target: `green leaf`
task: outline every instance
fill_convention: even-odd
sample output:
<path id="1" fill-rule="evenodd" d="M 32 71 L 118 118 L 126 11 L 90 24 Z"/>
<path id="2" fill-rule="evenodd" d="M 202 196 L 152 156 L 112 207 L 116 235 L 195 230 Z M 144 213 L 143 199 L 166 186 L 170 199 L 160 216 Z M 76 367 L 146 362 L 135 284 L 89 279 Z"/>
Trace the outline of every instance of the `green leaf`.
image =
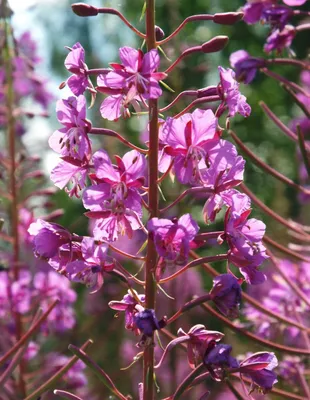
<path id="1" fill-rule="evenodd" d="M 144 17 L 146 10 L 146 2 L 145 0 L 142 10 L 141 15 L 139 21 L 141 21 Z"/>
<path id="2" fill-rule="evenodd" d="M 170 89 L 170 86 L 166 84 L 166 83 L 161 80 L 160 81 L 161 85 L 165 88 L 172 93 L 176 93 L 175 92 L 171 87 Z"/>

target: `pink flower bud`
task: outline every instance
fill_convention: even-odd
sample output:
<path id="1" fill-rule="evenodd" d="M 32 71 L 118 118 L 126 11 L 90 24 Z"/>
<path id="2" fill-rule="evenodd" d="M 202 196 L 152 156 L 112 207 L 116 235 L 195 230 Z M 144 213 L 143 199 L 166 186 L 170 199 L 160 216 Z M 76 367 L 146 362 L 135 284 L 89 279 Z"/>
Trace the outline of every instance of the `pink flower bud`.
<path id="1" fill-rule="evenodd" d="M 220 35 L 222 36 L 217 36 L 205 43 L 201 46 L 201 50 L 205 53 L 209 53 L 216 52 L 221 50 L 225 47 L 228 42 L 229 38 L 226 36 L 224 36 Z"/>
<path id="2" fill-rule="evenodd" d="M 238 22 L 242 19 L 244 14 L 241 12 L 229 12 L 225 13 L 218 13 L 214 15 L 213 20 L 214 23 L 226 25 L 230 25 L 234 24 Z"/>
<path id="3" fill-rule="evenodd" d="M 98 10 L 96 7 L 83 3 L 76 3 L 71 5 L 72 9 L 75 14 L 82 17 L 95 16 L 98 14 Z"/>

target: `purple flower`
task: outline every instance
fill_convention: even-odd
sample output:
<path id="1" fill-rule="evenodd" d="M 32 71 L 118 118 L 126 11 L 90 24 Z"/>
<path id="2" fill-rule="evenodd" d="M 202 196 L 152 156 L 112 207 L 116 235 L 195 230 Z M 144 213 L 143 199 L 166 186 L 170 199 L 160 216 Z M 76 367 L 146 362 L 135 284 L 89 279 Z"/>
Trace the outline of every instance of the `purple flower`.
<path id="1" fill-rule="evenodd" d="M 167 354 L 170 350 L 178 344 L 183 343 L 187 343 L 187 354 L 189 365 L 193 369 L 202 361 L 206 351 L 209 347 L 213 347 L 215 343 L 219 341 L 223 338 L 224 334 L 217 331 L 212 331 L 206 330 L 204 325 L 200 324 L 193 326 L 186 334 L 182 328 L 177 331 L 178 337 L 170 342 L 165 349 L 160 360 L 155 368 L 159 368 Z"/>
<path id="2" fill-rule="evenodd" d="M 257 58 L 250 56 L 250 54 L 244 50 L 238 50 L 230 55 L 230 62 L 231 66 L 235 69 L 236 76 L 236 80 L 240 82 L 245 82 L 243 83 L 248 84 L 253 81 L 256 75 L 258 69 L 265 66 L 265 60 L 262 58 Z"/>
<path id="3" fill-rule="evenodd" d="M 63 332 L 67 330 L 72 329 L 75 324 L 75 315 L 73 305 L 77 298 L 76 292 L 70 287 L 70 282 L 52 270 L 47 273 L 39 272 L 34 276 L 33 285 L 35 289 L 42 308 L 46 310 L 52 300 L 58 299 L 59 302 L 49 315 L 46 322 L 42 327 L 42 328 L 46 330 L 52 329 L 58 332 Z"/>
<path id="4" fill-rule="evenodd" d="M 268 36 L 267 41 L 264 47 L 264 52 L 269 53 L 275 50 L 277 53 L 281 53 L 284 48 L 286 48 L 290 47 L 296 32 L 294 27 L 290 25 L 286 25 L 282 30 L 277 29 L 273 31 L 269 37 Z"/>
<path id="5" fill-rule="evenodd" d="M 81 244 L 81 248 L 82 258 L 74 261 L 67 264 L 64 272 L 70 281 L 79 282 L 84 284 L 91 289 L 91 293 L 94 293 L 100 289 L 104 283 L 103 276 L 103 271 L 112 271 L 114 267 L 113 262 L 109 262 L 107 259 L 108 244 L 96 244 L 94 239 L 89 237 L 84 237 Z"/>
<path id="6" fill-rule="evenodd" d="M 283 29 L 286 24 L 290 18 L 293 14 L 293 10 L 285 6 L 276 5 L 272 5 L 272 6 L 264 8 L 263 12 L 262 13 L 261 19 L 263 23 L 267 23 L 271 25 L 273 29 L 276 28 Z"/>
<path id="7" fill-rule="evenodd" d="M 233 195 L 231 198 L 232 202 L 231 207 L 227 210 L 225 218 L 225 233 L 224 235 L 230 248 L 228 260 L 239 267 L 247 282 L 251 284 L 258 284 L 264 282 L 266 278 L 264 274 L 256 268 L 268 257 L 266 254 L 266 250 L 262 243 L 262 239 L 264 235 L 266 227 L 263 222 L 255 219 L 247 219 L 251 211 L 250 206 L 250 201 L 247 195 L 238 193 Z"/>
<path id="8" fill-rule="evenodd" d="M 143 306 L 145 302 L 145 295 L 140 295 L 134 291 L 128 290 L 128 294 L 125 295 L 121 301 L 109 301 L 109 307 L 115 310 L 120 311 L 125 311 L 125 328 L 133 331 L 138 334 L 136 325 L 134 321 L 134 316 L 138 311 L 136 308 L 136 306 L 141 303 Z M 135 298 L 133 295 L 134 292 Z"/>
<path id="9" fill-rule="evenodd" d="M 224 373 L 225 368 L 238 368 L 239 364 L 237 360 L 233 357 L 230 354 L 232 350 L 232 346 L 224 344 L 213 343 L 206 351 L 203 360 L 204 364 L 210 373 L 211 377 L 215 380 L 219 381 L 223 379 Z"/>
<path id="10" fill-rule="evenodd" d="M 36 53 L 37 51 L 37 47 L 35 42 L 32 38 L 30 32 L 24 32 L 18 40 L 17 42 L 18 44 L 18 49 L 21 54 L 34 64 L 36 64 L 40 62 L 40 58 L 38 58 Z"/>
<path id="11" fill-rule="evenodd" d="M 206 223 L 215 219 L 216 215 L 221 209 L 223 205 L 230 206 L 232 194 L 239 193 L 233 188 L 241 183 L 243 179 L 245 161 L 242 157 L 238 155 L 236 148 L 229 142 L 221 139 L 218 143 L 208 148 L 208 167 L 201 171 L 201 173 L 203 184 L 211 193 L 203 209 L 203 213 Z"/>
<path id="12" fill-rule="evenodd" d="M 230 69 L 225 69 L 219 66 L 220 82 L 218 88 L 219 94 L 222 100 L 222 107 L 227 106 L 229 111 L 228 117 L 233 117 L 237 113 L 245 117 L 249 116 L 251 112 L 251 108 L 246 101 L 246 97 L 240 93 L 239 89 L 239 85 L 235 78 L 235 72 Z"/>
<path id="13" fill-rule="evenodd" d="M 180 265 L 183 265 L 187 262 L 190 248 L 190 244 L 194 239 L 199 229 L 198 224 L 193 219 L 190 214 L 185 214 L 177 220 L 173 220 L 153 218 L 149 221 L 147 226 L 149 233 L 153 238 L 156 248 L 160 257 L 162 257 L 168 262 Z"/>
<path id="14" fill-rule="evenodd" d="M 266 7 L 268 7 L 274 3 L 274 0 L 263 0 L 251 1 L 251 0 L 241 9 L 244 13 L 244 21 L 248 24 L 254 24 L 260 21 L 263 12 Z"/>
<path id="15" fill-rule="evenodd" d="M 85 375 L 84 370 L 86 366 L 81 360 L 78 360 L 69 370 L 64 376 L 64 379 L 66 383 L 66 387 L 69 389 L 76 389 L 81 387 L 85 387 L 87 384 L 87 379 Z M 68 363 L 69 359 L 70 358 L 57 353 L 50 353 L 47 357 L 46 364 L 50 371 L 50 375 L 54 375 L 61 367 Z"/>
<path id="16" fill-rule="evenodd" d="M 231 274 L 222 274 L 213 279 L 213 286 L 210 292 L 211 297 L 213 301 L 217 307 L 225 316 L 229 316 L 234 318 L 237 317 L 241 300 L 241 295 L 242 291 L 238 280 Z"/>
<path id="17" fill-rule="evenodd" d="M 58 121 L 64 126 L 63 128 L 58 130 L 53 133 L 49 140 L 49 144 L 52 149 L 61 155 L 76 158 L 82 160 L 85 158 L 89 159 L 91 155 L 91 147 L 88 133 L 91 128 L 91 123 L 86 118 L 86 98 L 81 94 L 78 98 L 70 97 L 66 100 L 60 100 L 57 102 L 56 109 Z"/>
<path id="18" fill-rule="evenodd" d="M 68 78 L 67 83 L 70 89 L 74 95 L 78 96 L 84 93 L 87 88 L 91 85 L 87 74 L 88 68 L 85 62 L 85 51 L 83 47 L 82 47 L 80 43 L 75 43 L 70 50 L 70 52 L 66 58 L 64 63 L 67 70 L 73 74 Z"/>
<path id="19" fill-rule="evenodd" d="M 101 105 L 100 110 L 102 116 L 110 120 L 116 120 L 121 116 L 123 108 L 127 109 L 129 104 L 137 104 L 138 101 L 148 99 L 155 99 L 161 96 L 162 92 L 158 82 L 166 77 L 166 73 L 156 72 L 159 66 L 160 58 L 157 50 L 154 49 L 144 54 L 141 50 L 137 50 L 129 47 L 124 47 L 119 49 L 119 54 L 122 64 L 111 63 L 113 70 L 106 74 L 99 75 L 97 80 L 98 90 L 104 93 L 111 94 Z"/>
<path id="20" fill-rule="evenodd" d="M 133 319 L 136 326 L 142 333 L 144 336 L 148 337 L 152 337 L 154 330 L 158 330 L 162 327 L 157 318 L 155 315 L 155 311 L 152 309 L 144 309 L 134 314 Z"/>
<path id="21" fill-rule="evenodd" d="M 264 352 L 258 352 L 248 357 L 240 363 L 240 375 L 244 374 L 248 376 L 252 379 L 253 385 L 256 385 L 265 392 L 272 389 L 273 385 L 277 382 L 277 376 L 272 370 L 278 365 L 278 361 L 274 353 Z"/>
<path id="22" fill-rule="evenodd" d="M 174 171 L 179 181 L 184 184 L 196 184 L 201 181 L 200 170 L 207 167 L 208 159 L 208 146 L 211 141 L 218 141 L 217 130 L 217 119 L 211 110 L 203 110 L 197 109 L 191 114 L 186 114 L 176 119 L 168 117 L 163 127 L 163 141 L 166 143 L 165 152 L 174 157 Z"/>
<path id="23" fill-rule="evenodd" d="M 123 158 L 116 156 L 117 166 L 113 166 L 109 157 L 105 151 L 101 150 L 94 154 L 93 159 L 94 165 L 96 172 L 96 176 L 101 184 L 93 185 L 86 189 L 83 195 L 83 205 L 91 211 L 85 214 L 89 217 L 96 219 L 94 230 L 95 239 L 99 240 L 104 239 L 110 241 L 114 241 L 118 238 L 119 234 L 126 234 L 131 238 L 133 230 L 140 229 L 139 217 L 142 218 L 142 210 L 141 197 L 138 190 L 143 184 L 145 177 L 146 161 L 144 156 L 134 150 L 125 154 Z"/>
<path id="24" fill-rule="evenodd" d="M 37 221 L 31 224 L 28 230 L 30 235 L 34 236 L 33 242 L 35 254 L 39 257 L 49 259 L 55 256 L 59 253 L 60 247 L 65 244 L 70 243 L 72 238 L 70 233 L 66 229 L 59 225 L 54 223 L 50 223 L 45 221 L 39 218 Z"/>
<path id="25" fill-rule="evenodd" d="M 61 162 L 51 171 L 51 179 L 56 186 L 61 189 L 65 189 L 70 197 L 74 196 L 79 197 L 79 192 L 86 186 L 86 182 L 89 165 L 87 160 L 82 161 L 75 158 L 65 156 Z M 66 187 L 70 182 L 71 190 Z"/>

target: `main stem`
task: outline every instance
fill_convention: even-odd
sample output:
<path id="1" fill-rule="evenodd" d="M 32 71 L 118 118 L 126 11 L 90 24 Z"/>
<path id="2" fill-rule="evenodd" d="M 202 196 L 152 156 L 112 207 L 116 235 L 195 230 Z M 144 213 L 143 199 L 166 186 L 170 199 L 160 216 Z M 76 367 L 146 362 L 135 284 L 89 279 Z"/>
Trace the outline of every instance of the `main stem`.
<path id="1" fill-rule="evenodd" d="M 149 158 L 148 169 L 149 195 L 148 205 L 149 207 L 150 218 L 157 217 L 159 213 L 158 210 L 158 189 L 157 185 L 158 175 L 158 103 L 157 99 L 149 99 L 149 150 L 148 154 Z M 145 279 L 146 285 L 145 289 L 146 299 L 146 307 L 150 309 L 155 309 L 156 295 L 156 283 L 154 279 L 157 260 L 157 252 L 153 241 L 149 238 L 148 240 L 147 255 L 145 271 Z M 148 345 L 144 351 L 143 378 L 143 400 L 154 400 L 154 349 L 153 345 Z M 146 41 L 148 52 L 152 49 L 156 48 L 155 25 L 155 0 L 146 0 Z"/>

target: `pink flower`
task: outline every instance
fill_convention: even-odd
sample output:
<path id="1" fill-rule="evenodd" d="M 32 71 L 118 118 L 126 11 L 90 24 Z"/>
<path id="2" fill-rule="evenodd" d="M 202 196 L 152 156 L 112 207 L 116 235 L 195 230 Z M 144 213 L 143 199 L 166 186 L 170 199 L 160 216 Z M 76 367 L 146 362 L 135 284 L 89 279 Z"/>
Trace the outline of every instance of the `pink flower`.
<path id="1" fill-rule="evenodd" d="M 49 140 L 50 147 L 56 152 L 62 155 L 80 159 L 81 160 L 90 158 L 91 154 L 91 147 L 88 133 L 91 128 L 91 123 L 86 118 L 86 98 L 81 94 L 78 98 L 70 97 L 66 100 L 60 100 L 57 102 L 56 109 L 58 121 L 64 126 L 63 128 L 58 130 L 53 133 Z"/>
<path id="2" fill-rule="evenodd" d="M 51 179 L 58 188 L 63 189 L 65 188 L 66 191 L 70 197 L 74 196 L 79 197 L 79 191 L 83 189 L 86 185 L 87 174 L 89 169 L 89 164 L 87 160 L 82 161 L 78 159 L 66 156 L 62 158 L 62 160 L 51 172 Z M 70 183 L 72 184 L 71 189 L 68 189 L 66 186 Z"/>
<path id="3" fill-rule="evenodd" d="M 103 276 L 103 271 L 112 271 L 114 267 L 112 259 L 110 263 L 107 259 L 108 244 L 96 244 L 94 239 L 89 237 L 84 237 L 81 244 L 81 258 L 67 264 L 64 272 L 70 281 L 79 282 L 84 284 L 91 289 L 91 293 L 94 293 L 100 289 L 104 283 Z"/>
<path id="4" fill-rule="evenodd" d="M 294 27 L 290 25 L 286 25 L 282 30 L 277 29 L 273 31 L 271 35 L 267 38 L 267 41 L 264 47 L 264 52 L 269 53 L 275 50 L 277 53 L 281 53 L 284 48 L 289 48 L 295 36 L 296 31 Z"/>
<path id="5" fill-rule="evenodd" d="M 168 262 L 183 265 L 187 262 L 190 248 L 190 244 L 194 239 L 199 229 L 198 224 L 193 219 L 190 214 L 185 214 L 177 220 L 173 220 L 153 218 L 148 222 L 147 228 L 152 236 L 157 250 L 160 257 L 162 257 Z"/>
<path id="6" fill-rule="evenodd" d="M 293 6 L 299 6 L 305 4 L 307 0 L 283 0 L 283 1 L 286 5 Z"/>
<path id="7" fill-rule="evenodd" d="M 158 82 L 166 77 L 166 73 L 156 72 L 159 67 L 160 59 L 157 49 L 153 49 L 145 54 L 141 51 L 128 47 L 124 47 L 119 49 L 119 54 L 122 64 L 112 63 L 112 71 L 103 75 L 99 75 L 97 80 L 98 90 L 104 93 L 111 94 L 101 105 L 100 110 L 103 117 L 110 120 L 114 120 L 120 117 L 124 113 L 123 109 L 127 109 L 129 104 L 137 104 L 138 101 L 142 101 L 148 99 L 155 99 L 161 96 L 162 92 Z"/>
<path id="8" fill-rule="evenodd" d="M 168 117 L 163 127 L 163 131 L 162 140 L 166 145 L 164 149 L 165 153 L 174 157 L 174 171 L 179 181 L 184 184 L 189 184 L 193 185 L 201 183 L 201 170 L 206 168 L 209 161 L 209 155 L 208 150 L 210 145 L 216 144 L 218 140 L 217 130 L 217 119 L 211 110 L 203 110 L 197 109 L 191 114 L 188 113 L 176 119 Z"/>
<path id="9" fill-rule="evenodd" d="M 146 161 L 144 156 L 134 150 L 125 154 L 123 158 L 116 156 L 117 166 L 113 166 L 109 157 L 105 151 L 101 150 L 94 154 L 93 159 L 97 180 L 101 183 L 88 187 L 83 194 L 83 205 L 92 211 L 85 213 L 88 217 L 96 219 L 94 230 L 95 239 L 102 240 L 115 241 L 119 234 L 125 234 L 131 237 L 133 230 L 139 229 L 140 225 L 138 219 L 142 217 L 142 210 L 141 197 L 138 190 L 143 184 L 146 166 Z"/>
<path id="10" fill-rule="evenodd" d="M 134 316 L 138 311 L 136 308 L 137 305 L 140 304 L 144 305 L 145 301 L 145 295 L 140 295 L 134 291 L 128 290 L 128 292 L 121 301 L 110 301 L 108 306 L 114 310 L 121 311 L 125 311 L 125 328 L 133 331 L 137 334 L 139 334 L 139 330 L 134 322 Z M 135 298 L 133 295 L 134 292 Z"/>
<path id="11" fill-rule="evenodd" d="M 225 218 L 225 230 L 224 237 L 227 241 L 230 248 L 228 260 L 239 267 L 247 282 L 251 284 L 258 284 L 264 282 L 266 277 L 262 272 L 257 269 L 268 256 L 266 254 L 266 249 L 261 242 L 264 235 L 266 227 L 263 222 L 255 219 L 247 219 L 251 212 L 250 205 L 250 199 L 246 195 L 238 193 L 231 196 L 231 207 L 227 210 Z"/>
<path id="12" fill-rule="evenodd" d="M 58 254 L 60 250 L 60 247 L 71 242 L 72 237 L 70 233 L 64 228 L 60 225 L 54 223 L 50 223 L 45 221 L 39 218 L 37 221 L 31 224 L 28 230 L 30 235 L 34 236 L 33 243 L 34 247 L 34 251 L 36 255 L 43 258 L 48 259 L 52 258 Z"/>
<path id="13" fill-rule="evenodd" d="M 215 343 L 219 341 L 224 337 L 223 333 L 216 331 L 210 331 L 206 329 L 204 325 L 199 324 L 192 327 L 186 334 L 182 328 L 180 328 L 177 333 L 178 337 L 169 343 L 164 351 L 160 360 L 155 368 L 159 368 L 167 354 L 172 348 L 179 344 L 183 343 L 187 343 L 187 354 L 189 365 L 193 369 L 202 361 L 207 349 L 209 348 L 209 344 L 212 348 Z"/>
<path id="14" fill-rule="evenodd" d="M 207 223 L 210 221 L 214 221 L 216 215 L 224 205 L 229 206 L 231 203 L 231 196 L 238 192 L 232 188 L 242 183 L 243 178 L 245 161 L 242 157 L 238 155 L 236 148 L 229 142 L 222 139 L 212 147 L 210 146 L 208 153 L 209 157 L 209 162 L 208 167 L 201 171 L 203 181 L 203 185 L 211 191 L 211 194 L 204 206 L 203 211 L 204 218 Z"/>
<path id="15" fill-rule="evenodd" d="M 230 69 L 225 69 L 219 66 L 218 68 L 220 76 L 220 84 L 218 88 L 219 94 L 222 99 L 222 105 L 227 106 L 229 111 L 228 116 L 233 117 L 237 113 L 245 117 L 249 116 L 251 112 L 251 108 L 246 101 L 246 97 L 240 93 L 239 88 L 239 84 L 235 78 L 235 72 Z"/>
<path id="16" fill-rule="evenodd" d="M 78 96 L 84 93 L 87 88 L 91 85 L 89 81 L 87 73 L 88 69 L 87 65 L 85 63 L 85 51 L 83 47 L 82 47 L 80 43 L 75 43 L 70 50 L 70 52 L 66 58 L 64 63 L 67 70 L 73 74 L 68 78 L 67 83 L 70 89 L 74 95 Z"/>

